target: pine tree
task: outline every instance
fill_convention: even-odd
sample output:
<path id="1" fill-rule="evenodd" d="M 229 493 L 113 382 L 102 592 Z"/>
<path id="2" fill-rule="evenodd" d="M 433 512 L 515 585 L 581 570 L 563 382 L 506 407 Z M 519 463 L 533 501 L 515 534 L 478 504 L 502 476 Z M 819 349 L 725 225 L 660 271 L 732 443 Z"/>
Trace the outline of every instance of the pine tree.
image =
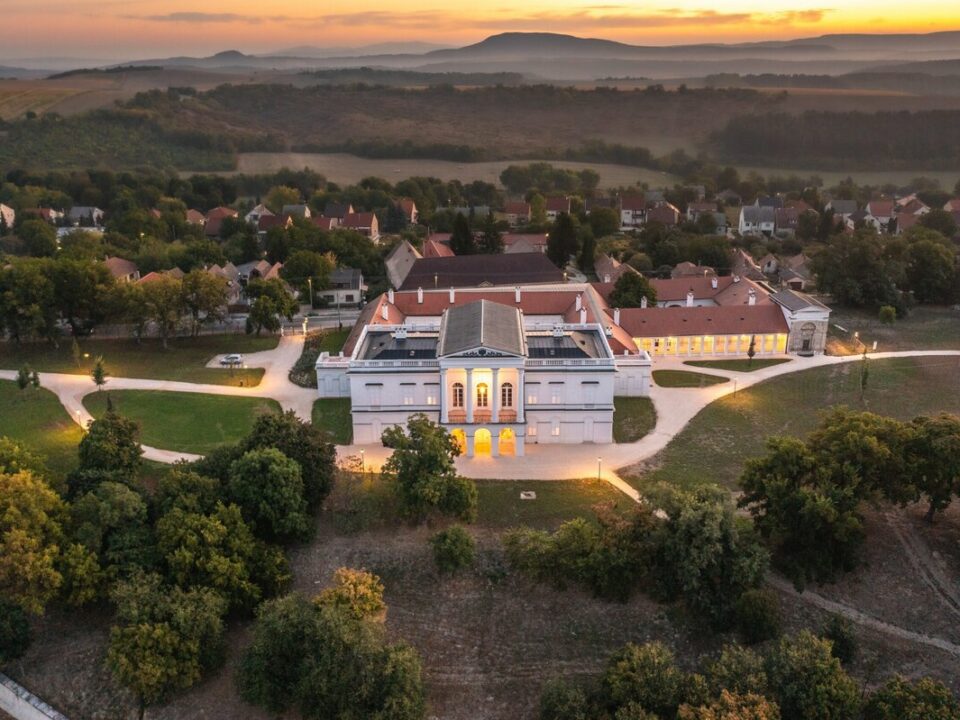
<path id="1" fill-rule="evenodd" d="M 97 386 L 98 391 L 102 389 L 102 386 L 106 384 L 107 380 L 107 375 L 102 356 L 97 356 L 93 369 L 91 372 L 91 377 L 93 381 Z"/>

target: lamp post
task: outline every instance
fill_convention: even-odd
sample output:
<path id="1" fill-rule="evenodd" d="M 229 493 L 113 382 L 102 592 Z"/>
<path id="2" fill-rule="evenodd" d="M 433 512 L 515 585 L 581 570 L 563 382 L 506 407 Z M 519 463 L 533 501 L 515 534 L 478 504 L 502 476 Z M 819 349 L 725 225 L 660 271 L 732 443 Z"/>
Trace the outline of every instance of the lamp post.
<path id="1" fill-rule="evenodd" d="M 81 427 L 82 431 L 84 429 L 81 417 L 81 411 L 78 409 L 75 411 L 77 424 Z"/>
<path id="2" fill-rule="evenodd" d="M 314 298 L 312 284 L 312 277 L 308 277 L 309 297 L 309 301 L 310 309 L 312 312 L 314 305 Z"/>
<path id="3" fill-rule="evenodd" d="M 307 317 L 304 317 L 302 324 L 302 329 L 304 337 L 306 336 L 307 332 L 308 321 Z"/>
<path id="4" fill-rule="evenodd" d="M 365 451 L 366 450 L 362 449 L 360 450 L 361 462 L 362 474 L 365 474 Z"/>
<path id="5" fill-rule="evenodd" d="M 597 479 L 600 480 L 601 478 L 602 459 L 599 455 L 597 458 Z"/>

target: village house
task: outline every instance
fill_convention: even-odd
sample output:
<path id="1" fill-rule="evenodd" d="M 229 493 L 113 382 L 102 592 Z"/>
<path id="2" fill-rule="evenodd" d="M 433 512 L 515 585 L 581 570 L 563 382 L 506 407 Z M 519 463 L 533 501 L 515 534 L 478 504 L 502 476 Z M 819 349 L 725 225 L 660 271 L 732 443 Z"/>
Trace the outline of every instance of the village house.
<path id="1" fill-rule="evenodd" d="M 185 219 L 187 224 L 196 225 L 204 225 L 206 221 L 206 217 L 199 210 L 193 209 L 187 209 Z"/>
<path id="2" fill-rule="evenodd" d="M 701 215 L 706 214 L 712 215 L 718 212 L 717 202 L 690 202 L 687 206 L 686 219 L 694 222 L 698 220 Z"/>
<path id="3" fill-rule="evenodd" d="M 240 215 L 236 210 L 223 206 L 219 206 L 208 211 L 204 228 L 204 233 L 206 237 L 213 238 L 219 237 L 223 223 L 226 218 L 236 218 Z"/>
<path id="4" fill-rule="evenodd" d="M 32 217 L 43 220 L 52 225 L 58 225 L 64 221 L 65 216 L 63 212 L 55 209 L 42 207 L 40 208 L 29 208 L 21 210 L 23 214 Z"/>
<path id="5" fill-rule="evenodd" d="M 281 210 L 281 215 L 285 216 L 294 217 L 305 219 L 309 219 L 312 217 L 312 213 L 308 205 L 300 203 L 284 205 Z"/>
<path id="6" fill-rule="evenodd" d="M 266 217 L 271 217 L 276 214 L 268 209 L 265 205 L 261 203 L 252 208 L 244 217 L 245 222 L 251 225 L 258 226 L 261 218 Z"/>
<path id="7" fill-rule="evenodd" d="M 864 208 L 866 212 L 876 222 L 868 221 L 876 227 L 878 231 L 886 231 L 894 217 L 895 211 L 895 206 L 894 201 L 887 199 L 871 200 Z"/>
<path id="8" fill-rule="evenodd" d="M 375 213 L 371 212 L 353 212 L 344 216 L 340 222 L 340 227 L 357 232 L 369 238 L 374 242 L 378 241 L 380 237 L 379 228 L 379 222 Z"/>
<path id="9" fill-rule="evenodd" d="M 680 215 L 679 209 L 671 203 L 664 201 L 660 201 L 646 211 L 646 223 L 658 223 L 668 227 L 676 226 L 679 223 Z"/>
<path id="10" fill-rule="evenodd" d="M 604 253 L 597 254 L 594 264 L 594 270 L 601 283 L 609 284 L 614 283 L 625 273 L 639 274 L 639 272 L 630 265 L 621 262 Z"/>
<path id="11" fill-rule="evenodd" d="M 104 264 L 114 279 L 120 283 L 135 283 L 140 280 L 140 273 L 136 264 L 128 259 L 112 256 L 104 259 Z"/>
<path id="12" fill-rule="evenodd" d="M 676 264 L 671 271 L 671 278 L 707 277 L 714 276 L 717 274 L 713 267 L 703 266 L 687 261 Z"/>
<path id="13" fill-rule="evenodd" d="M 331 273 L 329 279 L 329 287 L 319 290 L 316 294 L 328 303 L 335 306 L 350 305 L 360 305 L 368 288 L 361 270 L 354 268 L 338 268 Z"/>
<path id="14" fill-rule="evenodd" d="M 328 202 L 325 206 L 323 213 L 323 216 L 330 218 L 335 218 L 341 222 L 347 215 L 351 215 L 355 213 L 354 207 L 349 203 Z"/>
<path id="15" fill-rule="evenodd" d="M 571 210 L 571 198 L 563 196 L 550 196 L 545 199 L 545 207 L 546 217 L 548 221 L 554 222 L 562 212 L 569 214 Z"/>
<path id="16" fill-rule="evenodd" d="M 417 224 L 419 217 L 419 211 L 413 199 L 409 198 L 402 198 L 395 203 L 397 207 L 403 215 L 406 222 L 410 224 Z"/>
<path id="17" fill-rule="evenodd" d="M 518 254 L 532 252 L 546 253 L 548 244 L 549 233 L 504 233 L 501 238 L 503 243 L 503 252 L 510 254 Z"/>
<path id="18" fill-rule="evenodd" d="M 774 207 L 753 205 L 741 207 L 738 229 L 741 236 L 758 235 L 773 236 L 776 228 L 776 211 Z"/>
<path id="19" fill-rule="evenodd" d="M 646 213 L 647 203 L 646 198 L 642 195 L 626 195 L 621 198 L 620 209 L 620 214 L 621 218 L 620 223 L 622 229 L 632 229 L 642 226 L 646 220 Z"/>
<path id="20" fill-rule="evenodd" d="M 858 205 L 855 200 L 837 199 L 831 199 L 824 207 L 826 212 L 832 212 L 836 218 L 840 218 L 845 222 L 854 213 L 858 211 Z"/>
<path id="21" fill-rule="evenodd" d="M 504 215 L 507 222 L 512 227 L 529 224 L 531 219 L 531 208 L 530 204 L 524 201 L 507 201 L 504 205 Z"/>
<path id="22" fill-rule="evenodd" d="M 99 208 L 90 206 L 73 206 L 67 214 L 66 219 L 67 223 L 74 227 L 99 227 L 103 225 L 104 219 L 104 211 Z"/>

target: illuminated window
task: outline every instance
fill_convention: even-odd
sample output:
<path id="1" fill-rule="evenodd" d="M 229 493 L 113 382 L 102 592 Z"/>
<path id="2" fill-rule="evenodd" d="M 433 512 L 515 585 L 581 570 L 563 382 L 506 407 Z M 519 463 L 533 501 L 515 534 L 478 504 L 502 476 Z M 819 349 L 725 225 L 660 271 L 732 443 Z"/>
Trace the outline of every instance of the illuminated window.
<path id="1" fill-rule="evenodd" d="M 509 408 L 513 406 L 513 387 L 511 383 L 504 383 L 501 387 L 501 407 Z"/>
<path id="2" fill-rule="evenodd" d="M 437 397 L 434 393 L 434 391 L 428 391 L 426 398 L 426 405 L 437 405 Z"/>
<path id="3" fill-rule="evenodd" d="M 529 437 L 533 437 L 537 436 L 537 426 L 532 424 L 527 427 L 526 435 Z"/>
<path id="4" fill-rule="evenodd" d="M 554 421 L 551 428 L 551 435 L 555 437 L 560 437 L 560 425 L 558 421 Z"/>
<path id="5" fill-rule="evenodd" d="M 454 383 L 452 387 L 452 407 L 457 408 L 464 408 L 464 385 L 461 383 Z"/>
<path id="6" fill-rule="evenodd" d="M 488 407 L 489 400 L 488 385 L 485 383 L 479 383 L 477 386 L 477 407 L 483 408 Z"/>

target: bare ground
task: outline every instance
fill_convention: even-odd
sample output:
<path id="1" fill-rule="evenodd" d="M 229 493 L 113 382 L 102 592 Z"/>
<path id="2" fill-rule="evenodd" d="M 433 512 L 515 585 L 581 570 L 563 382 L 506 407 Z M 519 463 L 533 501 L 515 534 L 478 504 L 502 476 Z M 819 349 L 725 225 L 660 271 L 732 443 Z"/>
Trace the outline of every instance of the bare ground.
<path id="1" fill-rule="evenodd" d="M 683 665 L 691 669 L 730 637 L 711 636 L 688 622 L 678 608 L 660 605 L 639 594 L 626 604 L 601 602 L 573 588 L 563 591 L 536 585 L 506 572 L 495 530 L 475 528 L 481 551 L 476 569 L 452 578 L 436 576 L 427 545 L 430 529 L 401 527 L 354 534 L 338 534 L 328 523 L 315 542 L 292 552 L 296 589 L 313 595 L 328 582 L 333 570 L 341 566 L 365 567 L 383 577 L 387 590 L 389 632 L 415 645 L 423 657 L 431 717 L 453 720 L 534 718 L 541 684 L 552 675 L 596 676 L 610 653 L 627 641 L 662 640 L 674 649 Z M 851 670 L 862 681 L 872 686 L 896 671 L 909 676 L 933 675 L 960 693 L 960 626 L 952 600 L 960 573 L 960 508 L 952 508 L 931 527 L 923 522 L 921 508 L 868 510 L 868 538 L 863 567 L 835 584 L 812 587 L 799 596 L 784 581 L 771 578 L 781 597 L 787 631 L 822 628 L 833 611 L 854 619 L 861 651 Z M 116 686 L 103 666 L 109 622 L 105 610 L 65 614 L 53 611 L 38 626 L 38 638 L 25 659 L 7 670 L 32 690 L 76 719 L 133 717 L 131 699 Z M 195 720 L 218 717 L 265 719 L 270 715 L 240 703 L 232 682 L 236 663 L 248 638 L 248 623 L 230 628 L 227 664 L 198 686 L 147 715 L 156 720 Z"/>

